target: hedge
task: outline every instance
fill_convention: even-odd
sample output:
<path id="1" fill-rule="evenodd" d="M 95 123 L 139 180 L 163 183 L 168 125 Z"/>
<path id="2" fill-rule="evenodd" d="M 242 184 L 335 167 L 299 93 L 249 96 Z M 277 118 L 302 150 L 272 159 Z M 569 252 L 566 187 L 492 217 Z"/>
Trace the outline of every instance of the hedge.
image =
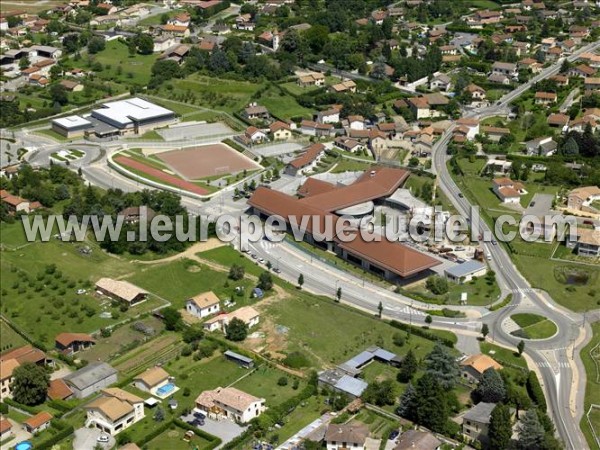
<path id="1" fill-rule="evenodd" d="M 47 402 L 47 405 L 54 409 L 55 409 L 64 413 L 65 413 L 73 409 L 71 405 L 67 402 L 66 401 L 57 399 L 58 400 L 51 400 Z"/>
<path id="2" fill-rule="evenodd" d="M 8 404 L 4 403 L 0 403 L 0 413 L 2 414 L 6 414 L 10 411 L 9 410 Z"/>
<path id="3" fill-rule="evenodd" d="M 210 442 L 208 446 L 203 448 L 203 450 L 211 450 L 222 444 L 222 440 L 218 437 L 210 434 L 196 427 L 190 425 L 181 420 L 177 418 L 173 420 L 174 424 L 183 429 L 192 431 L 198 436 Z"/>
<path id="4" fill-rule="evenodd" d="M 25 411 L 34 415 L 38 413 L 39 411 L 37 408 L 19 403 L 14 400 L 11 398 L 7 398 L 3 401 L 7 404 L 15 408 Z"/>
<path id="5" fill-rule="evenodd" d="M 444 345 L 450 348 L 454 348 L 454 342 L 447 338 L 443 338 L 436 335 L 428 331 L 421 328 L 409 325 L 393 320 L 388 323 L 394 327 L 403 330 L 420 337 L 430 340 L 434 341 L 438 341 Z"/>
<path id="6" fill-rule="evenodd" d="M 546 411 L 547 406 L 545 396 L 535 372 L 530 371 L 527 379 L 526 386 L 528 394 L 531 399 L 541 410 Z"/>
<path id="7" fill-rule="evenodd" d="M 69 425 L 48 439 L 42 442 L 34 447 L 38 450 L 43 450 L 50 449 L 59 442 L 66 438 L 74 433 L 74 426 Z"/>

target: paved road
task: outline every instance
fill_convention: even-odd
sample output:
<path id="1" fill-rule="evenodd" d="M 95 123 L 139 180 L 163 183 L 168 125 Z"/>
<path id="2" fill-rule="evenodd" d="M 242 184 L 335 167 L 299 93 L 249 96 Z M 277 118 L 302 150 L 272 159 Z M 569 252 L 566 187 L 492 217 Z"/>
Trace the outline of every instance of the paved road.
<path id="1" fill-rule="evenodd" d="M 589 447 L 579 428 L 579 422 L 584 404 L 579 400 L 575 405 L 571 403 L 571 385 L 574 381 L 573 366 L 578 373 L 579 392 L 584 390 L 585 376 L 579 356 L 567 351 L 579 337 L 584 317 L 558 306 L 548 294 L 532 289 L 527 280 L 521 275 L 512 262 L 508 254 L 501 245 L 493 245 L 488 241 L 482 245 L 492 255 L 492 266 L 504 291 L 509 290 L 513 292 L 513 300 L 510 306 L 487 316 L 482 320 L 489 325 L 495 340 L 505 345 L 515 346 L 519 340 L 505 332 L 502 327 L 503 320 L 515 312 L 534 312 L 552 320 L 558 325 L 559 332 L 555 337 L 542 341 L 527 341 L 525 353 L 531 358 L 541 374 L 548 402 L 548 410 L 552 417 L 559 435 L 569 449 L 577 450 Z M 448 159 L 446 148 L 452 133 L 451 127 L 435 145 L 433 151 L 433 170 L 438 176 L 439 186 L 452 202 L 459 212 L 467 217 L 471 206 L 467 199 L 458 195 L 459 189 L 450 175 L 446 163 Z M 525 92 L 535 83 L 559 72 L 562 60 L 543 71 L 527 83 L 523 84 L 500 99 L 496 104 L 469 114 L 473 117 L 482 118 L 505 113 L 509 103 Z M 583 52 L 593 50 L 600 46 L 600 42 L 595 42 L 579 50 L 566 59 L 572 62 Z M 491 236 L 491 231 L 486 223 L 480 222 L 480 234 Z M 575 361 L 570 361 L 569 354 L 574 357 Z M 571 406 L 575 406 L 577 411 L 573 412 Z"/>

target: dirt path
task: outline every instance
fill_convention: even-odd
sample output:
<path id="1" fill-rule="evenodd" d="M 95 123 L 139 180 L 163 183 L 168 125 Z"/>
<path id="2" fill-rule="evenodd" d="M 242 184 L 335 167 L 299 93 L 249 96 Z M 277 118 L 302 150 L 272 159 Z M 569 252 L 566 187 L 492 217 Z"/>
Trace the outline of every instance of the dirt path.
<path id="1" fill-rule="evenodd" d="M 199 242 L 194 244 L 184 251 L 171 256 L 159 259 L 146 261 L 142 260 L 134 260 L 131 262 L 148 265 L 161 264 L 174 261 L 185 258 L 198 260 L 202 260 L 196 256 L 196 253 L 206 251 L 223 246 L 228 244 L 222 242 L 215 238 L 212 238 L 205 242 Z"/>

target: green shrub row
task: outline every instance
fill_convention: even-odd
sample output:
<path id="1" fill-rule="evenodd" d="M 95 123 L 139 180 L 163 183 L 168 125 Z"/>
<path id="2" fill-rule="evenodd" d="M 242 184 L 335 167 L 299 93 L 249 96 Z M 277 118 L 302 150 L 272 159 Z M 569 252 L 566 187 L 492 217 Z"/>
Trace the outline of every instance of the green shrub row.
<path id="1" fill-rule="evenodd" d="M 46 440 L 35 446 L 37 450 L 43 450 L 52 449 L 55 445 L 61 441 L 74 433 L 74 426 L 69 425 L 58 432 Z"/>
<path id="2" fill-rule="evenodd" d="M 454 342 L 447 338 L 440 337 L 428 331 L 421 328 L 402 323 L 395 320 L 389 322 L 391 326 L 403 330 L 420 337 L 430 340 L 434 341 L 438 341 L 442 344 L 450 348 L 454 348 Z"/>

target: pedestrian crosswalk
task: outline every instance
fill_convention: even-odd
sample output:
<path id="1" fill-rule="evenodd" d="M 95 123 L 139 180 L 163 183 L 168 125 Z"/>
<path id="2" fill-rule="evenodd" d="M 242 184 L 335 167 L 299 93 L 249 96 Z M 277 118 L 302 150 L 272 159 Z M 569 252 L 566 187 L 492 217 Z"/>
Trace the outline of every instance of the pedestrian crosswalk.
<path id="1" fill-rule="evenodd" d="M 555 370 L 562 368 L 570 368 L 570 365 L 568 361 L 555 362 L 543 361 L 536 361 L 536 366 L 542 368 L 549 368 Z"/>
<path id="2" fill-rule="evenodd" d="M 536 291 L 532 288 L 517 288 L 519 289 L 514 289 L 512 290 L 513 294 L 522 294 L 533 293 Z"/>
<path id="3" fill-rule="evenodd" d="M 385 305 L 384 309 L 390 310 L 397 313 L 409 315 L 411 314 L 414 316 L 425 316 L 426 314 L 425 312 L 418 310 L 407 305 L 399 306 L 401 305 L 390 305 L 392 306 Z"/>

